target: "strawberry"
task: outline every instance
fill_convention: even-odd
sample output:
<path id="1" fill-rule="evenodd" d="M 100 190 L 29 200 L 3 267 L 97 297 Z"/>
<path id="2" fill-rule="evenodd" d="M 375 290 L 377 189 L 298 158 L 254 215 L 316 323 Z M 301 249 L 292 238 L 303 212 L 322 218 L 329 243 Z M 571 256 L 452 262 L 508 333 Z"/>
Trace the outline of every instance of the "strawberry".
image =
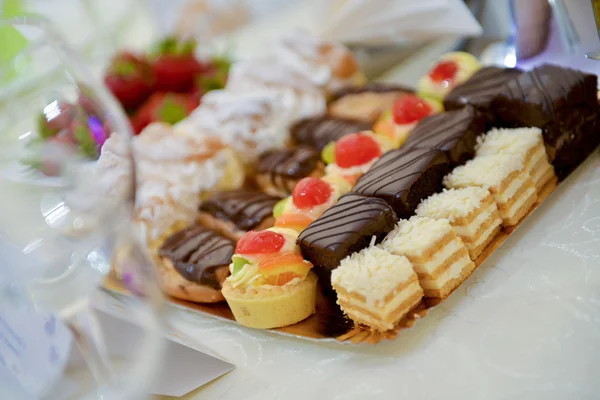
<path id="1" fill-rule="evenodd" d="M 189 95 L 176 93 L 163 93 L 159 92 L 153 94 L 138 110 L 131 120 L 134 130 L 139 134 L 144 127 L 153 122 L 164 122 L 170 124 L 174 124 L 185 118 L 197 107 L 199 103 L 198 99 L 194 98 Z"/>
<path id="2" fill-rule="evenodd" d="M 114 57 L 108 72 L 104 77 L 104 81 L 106 85 L 125 109 L 129 110 L 134 109 L 144 102 L 151 95 L 154 82 L 154 78 L 152 68 L 144 58 L 129 52 L 123 52 Z"/>
<path id="3" fill-rule="evenodd" d="M 75 114 L 73 105 L 62 101 L 55 101 L 44 107 L 44 112 L 40 114 L 38 121 L 38 135 L 43 138 L 49 138 L 58 134 L 62 130 L 67 129 L 73 119 Z"/>
<path id="4" fill-rule="evenodd" d="M 165 39 L 159 43 L 157 50 L 157 54 L 152 66 L 156 78 L 155 89 L 156 91 L 187 93 L 193 89 L 196 76 L 202 73 L 206 68 L 195 58 L 194 54 L 196 47 L 196 41 L 192 39 L 184 41 L 171 37 Z"/>
<path id="5" fill-rule="evenodd" d="M 454 61 L 441 61 L 429 72 L 429 76 L 432 81 L 439 83 L 445 81 L 452 81 L 456 75 L 459 69 L 458 63 Z"/>

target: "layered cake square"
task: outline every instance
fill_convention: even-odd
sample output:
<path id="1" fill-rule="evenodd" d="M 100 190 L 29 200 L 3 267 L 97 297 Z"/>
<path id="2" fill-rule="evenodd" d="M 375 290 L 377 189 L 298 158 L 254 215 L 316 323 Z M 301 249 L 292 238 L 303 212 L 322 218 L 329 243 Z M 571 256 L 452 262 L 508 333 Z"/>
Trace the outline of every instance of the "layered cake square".
<path id="1" fill-rule="evenodd" d="M 534 184 L 529 174 L 524 168 L 523 158 L 505 154 L 487 156 L 477 156 L 466 164 L 456 168 L 449 175 L 444 178 L 444 185 L 449 189 L 458 189 L 473 186 L 484 187 L 488 188 L 497 204 L 504 226 L 512 226 L 517 224 L 533 206 L 537 199 L 537 192 Z"/>
<path id="2" fill-rule="evenodd" d="M 349 255 L 369 246 L 374 235 L 379 243 L 394 227 L 398 219 L 391 207 L 382 199 L 366 197 L 351 193 L 343 196 L 333 206 L 301 232 L 297 241 L 304 257 L 313 264 L 323 287 L 329 289 L 330 273 L 339 266 L 341 261 Z"/>
<path id="3" fill-rule="evenodd" d="M 502 222 L 495 200 L 489 191 L 485 188 L 473 186 L 459 189 L 446 189 L 442 192 L 431 196 L 423 201 L 416 210 L 416 216 L 437 219 L 447 219 L 456 233 L 461 239 L 467 248 L 471 259 L 475 260 L 500 231 Z"/>
<path id="4" fill-rule="evenodd" d="M 337 302 L 346 315 L 357 323 L 365 325 L 376 331 L 385 331 L 393 329 L 394 325 L 419 304 L 423 296 L 423 290 L 419 284 L 419 280 L 411 264 L 406 257 L 391 254 L 378 246 L 373 245 L 342 260 L 339 267 L 333 271 L 331 277 L 332 285 L 337 294 Z"/>
<path id="5" fill-rule="evenodd" d="M 435 219 L 415 216 L 408 220 L 400 220 L 396 228 L 390 232 L 382 244 L 383 248 L 393 254 L 405 256 L 412 264 L 426 297 L 435 298 L 445 298 L 470 275 L 475 268 L 475 265 L 469 256 L 469 252 L 462 241 L 456 234 L 447 219 Z"/>
<path id="6" fill-rule="evenodd" d="M 541 129 L 537 128 L 518 128 L 516 129 L 493 129 L 486 134 L 478 138 L 478 144 L 476 148 L 476 154 L 482 156 L 493 155 L 505 153 L 523 158 L 525 169 L 530 175 L 539 193 L 546 184 L 555 177 L 553 166 L 549 163 L 545 148 Z"/>
<path id="7" fill-rule="evenodd" d="M 462 165 L 474 156 L 478 136 L 486 131 L 486 119 L 482 114 L 472 107 L 468 106 L 461 109 L 441 113 L 426 117 L 418 123 L 411 133 L 403 147 L 406 148 L 414 148 L 437 149 L 442 150 L 446 152 L 450 161 L 455 165 Z"/>
<path id="8" fill-rule="evenodd" d="M 564 177 L 590 154 L 600 141 L 600 135 L 596 130 L 598 117 L 597 76 L 550 64 L 546 64 L 522 74 L 506 83 L 497 94 L 492 104 L 504 127 L 536 127 L 542 129 L 549 159 L 555 167 L 557 176 Z"/>
<path id="9" fill-rule="evenodd" d="M 413 215 L 416 208 L 423 199 L 437 192 L 441 191 L 443 187 L 442 183 L 444 176 L 450 172 L 451 164 L 446 153 L 438 149 L 416 148 L 403 148 L 386 152 L 356 183 L 352 191 L 363 196 L 382 198 L 389 204 L 399 218 L 407 218 Z"/>
<path id="10" fill-rule="evenodd" d="M 494 118 L 494 113 L 491 107 L 493 101 L 499 90 L 504 84 L 520 75 L 523 71 L 516 68 L 501 68 L 500 67 L 484 67 L 479 70 L 464 83 L 454 88 L 444 99 L 444 107 L 447 111 L 459 109 L 468 105 L 472 106 L 490 118 Z"/>

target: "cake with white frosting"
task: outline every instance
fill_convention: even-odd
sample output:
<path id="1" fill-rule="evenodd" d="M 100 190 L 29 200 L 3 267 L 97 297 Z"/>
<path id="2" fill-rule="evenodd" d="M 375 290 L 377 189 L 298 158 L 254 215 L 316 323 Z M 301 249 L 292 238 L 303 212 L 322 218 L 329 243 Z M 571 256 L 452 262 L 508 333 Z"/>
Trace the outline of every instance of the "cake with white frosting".
<path id="1" fill-rule="evenodd" d="M 331 280 L 338 297 L 337 302 L 345 313 L 355 322 L 369 327 L 374 330 L 381 331 L 389 330 L 419 304 L 423 295 L 418 278 L 407 258 L 392 254 L 378 246 L 373 245 L 349 256 L 342 260 L 339 267 L 332 271 Z"/>
<path id="2" fill-rule="evenodd" d="M 445 298 L 470 275 L 475 268 L 475 265 L 469 256 L 468 251 L 462 240 L 458 237 L 447 219 L 435 219 L 415 216 L 407 220 L 400 220 L 395 229 L 388 234 L 382 244 L 383 248 L 393 254 L 404 256 L 412 263 L 414 271 L 418 274 L 420 284 L 426 297 L 435 298 Z"/>
<path id="3" fill-rule="evenodd" d="M 271 149 L 283 147 L 289 137 L 289 127 L 295 117 L 274 95 L 264 91 L 257 91 L 246 93 L 239 93 L 226 90 L 215 90 L 203 95 L 202 104 L 197 108 L 183 121 L 175 125 L 175 131 L 198 136 L 213 138 L 234 149 L 245 164 L 249 164 L 253 162 L 264 152 Z"/>
<path id="4" fill-rule="evenodd" d="M 459 189 L 446 189 L 441 193 L 435 194 L 422 201 L 416 211 L 416 216 L 438 219 L 447 219 L 456 233 L 461 239 L 467 248 L 471 259 L 475 260 L 500 231 L 502 222 L 497 206 L 491 193 L 485 188 L 473 186 Z"/>
<path id="5" fill-rule="evenodd" d="M 539 193 L 546 184 L 555 177 L 554 169 L 549 162 L 544 143 L 541 129 L 537 128 L 518 128 L 516 129 L 493 129 L 484 135 L 478 137 L 478 143 L 476 147 L 476 155 L 483 156 L 501 154 L 507 154 L 516 156 L 522 158 L 525 166 L 525 170 L 529 173 Z"/>
<path id="6" fill-rule="evenodd" d="M 523 158 L 506 153 L 495 155 L 477 156 L 462 166 L 456 168 L 444 178 L 444 187 L 449 188 L 463 188 L 473 186 L 484 187 L 488 188 L 497 204 L 504 226 L 514 226 L 522 219 L 537 201 L 537 194 L 535 186 L 529 174 L 525 169 Z"/>

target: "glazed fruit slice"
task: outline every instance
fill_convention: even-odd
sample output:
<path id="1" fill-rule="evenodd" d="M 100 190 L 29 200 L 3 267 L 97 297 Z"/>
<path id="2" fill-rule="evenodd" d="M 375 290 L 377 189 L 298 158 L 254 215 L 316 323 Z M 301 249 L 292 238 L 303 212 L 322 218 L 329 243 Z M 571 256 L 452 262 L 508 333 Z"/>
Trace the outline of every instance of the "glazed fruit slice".
<path id="1" fill-rule="evenodd" d="M 294 253 L 283 253 L 277 257 L 265 259 L 259 263 L 258 267 L 261 274 L 265 278 L 265 282 L 271 285 L 282 286 L 296 278 L 304 279 L 312 267 L 311 263 L 303 259 L 301 255 Z"/>
<path id="2" fill-rule="evenodd" d="M 284 245 L 286 240 L 282 234 L 267 230 L 262 231 L 250 231 L 241 237 L 237 244 L 235 253 L 242 255 L 265 254 L 279 252 Z"/>
<path id="3" fill-rule="evenodd" d="M 286 213 L 282 215 L 277 219 L 275 223 L 275 227 L 288 228 L 300 232 L 310 225 L 314 221 L 310 217 L 300 213 L 290 212 L 292 213 Z"/>
<path id="4" fill-rule="evenodd" d="M 307 177 L 300 180 L 295 186 L 292 193 L 292 198 L 295 205 L 300 209 L 309 209 L 327 202 L 330 198 L 332 194 L 332 188 L 328 183 L 318 178 L 311 177 Z"/>
<path id="5" fill-rule="evenodd" d="M 338 166 L 342 168 L 350 168 L 356 166 L 363 165 L 382 155 L 381 147 L 378 142 L 371 136 L 361 133 L 356 133 L 354 134 L 346 135 L 337 141 L 335 147 L 335 161 Z"/>
<path id="6" fill-rule="evenodd" d="M 480 67 L 480 65 L 476 57 L 468 53 L 462 52 L 453 52 L 444 55 L 432 66 L 428 73 L 421 78 L 419 82 L 419 93 L 442 100 L 447 93 L 455 87 L 470 78 Z"/>

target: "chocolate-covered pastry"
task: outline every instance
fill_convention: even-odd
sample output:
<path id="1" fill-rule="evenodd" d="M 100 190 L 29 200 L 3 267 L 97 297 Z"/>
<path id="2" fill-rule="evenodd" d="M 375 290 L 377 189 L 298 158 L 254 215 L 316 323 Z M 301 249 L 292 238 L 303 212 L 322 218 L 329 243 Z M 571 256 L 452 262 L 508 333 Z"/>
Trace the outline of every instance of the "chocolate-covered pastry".
<path id="1" fill-rule="evenodd" d="M 494 115 L 491 104 L 499 90 L 504 84 L 521 74 L 522 70 L 515 68 L 484 67 L 478 71 L 464 83 L 454 88 L 444 99 L 444 107 L 447 111 L 461 108 L 467 105 L 471 105 L 487 116 L 493 119 Z"/>
<path id="2" fill-rule="evenodd" d="M 291 133 L 294 144 L 299 145 L 306 145 L 314 148 L 320 151 L 331 142 L 335 142 L 340 138 L 346 135 L 371 129 L 370 123 L 350 118 L 340 118 L 326 115 L 302 119 L 292 126 Z"/>
<path id="3" fill-rule="evenodd" d="M 352 191 L 363 196 L 376 197 L 383 199 L 391 206 L 399 218 L 408 218 L 413 215 L 416 208 L 422 200 L 435 193 L 442 191 L 443 187 L 442 182 L 444 176 L 450 172 L 452 165 L 444 151 L 436 149 L 402 147 L 402 148 L 385 153 L 371 168 L 368 172 L 358 179 Z"/>
<path id="4" fill-rule="evenodd" d="M 377 120 L 382 113 L 391 108 L 396 99 L 403 94 L 414 93 L 413 89 L 404 86 L 385 83 L 373 83 L 358 87 L 351 87 L 340 90 L 333 95 L 332 100 L 329 105 L 329 113 L 334 116 L 341 117 L 355 118 L 373 123 Z"/>
<path id="5" fill-rule="evenodd" d="M 231 240 L 208 228 L 195 224 L 173 234 L 166 239 L 158 250 L 159 260 L 157 274 L 159 284 L 165 293 L 177 298 L 195 302 L 210 303 L 224 300 L 221 294 L 221 285 L 229 274 L 229 265 L 235 249 L 235 243 Z"/>
<path id="6" fill-rule="evenodd" d="M 600 135 L 592 129 L 596 125 L 595 121 L 598 117 L 597 76 L 550 64 L 546 64 L 522 74 L 504 85 L 496 96 L 492 104 L 503 125 L 509 127 L 537 127 L 542 129 L 549 158 L 555 166 L 556 174 L 560 177 L 564 177 L 591 153 L 600 141 Z"/>
<path id="7" fill-rule="evenodd" d="M 201 224 L 210 228 L 214 229 L 235 240 L 239 239 L 244 233 L 250 230 L 262 230 L 273 226 L 274 220 L 272 213 L 274 205 L 282 198 L 263 193 L 259 191 L 241 189 L 230 191 L 218 192 L 201 204 L 198 218 Z"/>
<path id="8" fill-rule="evenodd" d="M 455 165 L 459 165 L 463 164 L 474 156 L 477 136 L 486 132 L 486 118 L 478 111 L 469 105 L 464 108 L 433 115 L 425 118 L 418 123 L 411 133 L 403 147 L 406 148 L 440 149 L 446 152 L 451 162 Z"/>
<path id="9" fill-rule="evenodd" d="M 272 150 L 262 154 L 258 161 L 256 168 L 256 180 L 261 189 L 265 192 L 272 195 L 284 197 L 290 194 L 298 181 L 305 177 L 321 177 L 324 173 L 324 166 L 320 159 L 320 153 L 311 147 L 305 146 L 300 146 L 292 149 L 288 149 Z"/>
<path id="10" fill-rule="evenodd" d="M 354 194 L 348 194 L 341 197 L 337 203 L 326 211 L 323 215 L 309 225 L 299 236 L 297 241 L 304 257 L 315 266 L 322 287 L 331 290 L 330 281 L 330 274 L 332 270 L 338 267 L 341 260 L 350 254 L 361 250 L 369 245 L 373 236 L 377 236 L 377 241 L 381 241 L 395 226 L 397 218 L 390 206 L 380 199 L 366 197 Z"/>

